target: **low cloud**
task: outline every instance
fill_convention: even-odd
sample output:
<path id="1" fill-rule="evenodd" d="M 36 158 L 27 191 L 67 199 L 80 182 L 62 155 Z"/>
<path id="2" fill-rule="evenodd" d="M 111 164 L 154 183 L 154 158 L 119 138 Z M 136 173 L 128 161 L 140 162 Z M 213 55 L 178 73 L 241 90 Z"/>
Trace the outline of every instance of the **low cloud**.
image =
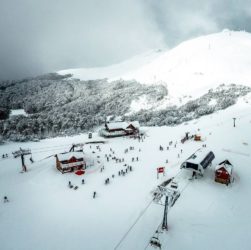
<path id="1" fill-rule="evenodd" d="M 238 7 L 236 1 L 226 0 L 219 1 L 213 0 L 202 1 L 196 0 L 187 1 L 175 0 L 129 0 L 125 1 L 119 0 L 109 0 L 105 1 L 95 0 L 77 0 L 73 1 L 63 0 L 58 1 L 54 0 L 17 0 L 5 1 L 1 0 L 0 15 L 0 30 L 1 34 L 0 45 L 0 79 L 14 79 L 67 68 L 99 66 L 113 64 L 149 49 L 166 46 L 172 47 L 182 41 L 195 36 L 216 32 L 225 28 L 251 31 L 250 25 L 251 21 L 251 9 L 248 0 L 238 0 Z"/>

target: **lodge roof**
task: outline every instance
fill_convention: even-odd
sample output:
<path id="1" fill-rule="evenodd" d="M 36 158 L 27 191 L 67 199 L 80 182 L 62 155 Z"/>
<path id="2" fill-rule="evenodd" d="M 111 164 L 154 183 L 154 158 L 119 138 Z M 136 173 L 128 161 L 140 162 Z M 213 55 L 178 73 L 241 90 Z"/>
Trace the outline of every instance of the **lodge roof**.
<path id="1" fill-rule="evenodd" d="M 211 152 L 212 151 L 209 151 L 201 148 L 199 149 L 186 160 L 186 162 L 192 163 L 198 165 L 196 164 L 201 164 L 202 161 L 207 157 L 208 157 Z"/>
<path id="2" fill-rule="evenodd" d="M 138 121 L 133 121 L 135 122 L 117 122 L 107 123 L 106 125 L 109 130 L 120 129 L 126 130 L 130 125 L 134 126 L 135 128 L 139 128 L 140 126 Z"/>
<path id="3" fill-rule="evenodd" d="M 220 163 L 215 167 L 215 171 L 219 170 L 219 169 L 223 168 L 231 175 L 233 167 L 231 163 L 227 160 L 224 161 Z"/>
<path id="4" fill-rule="evenodd" d="M 128 123 L 124 122 L 113 122 L 111 123 L 107 123 L 107 127 L 109 130 L 118 129 L 126 129 L 128 127 Z"/>
<path id="5" fill-rule="evenodd" d="M 59 161 L 63 161 L 71 159 L 73 157 L 78 158 L 76 159 L 82 158 L 84 157 L 83 152 L 68 152 L 64 153 L 58 154 L 57 155 Z"/>

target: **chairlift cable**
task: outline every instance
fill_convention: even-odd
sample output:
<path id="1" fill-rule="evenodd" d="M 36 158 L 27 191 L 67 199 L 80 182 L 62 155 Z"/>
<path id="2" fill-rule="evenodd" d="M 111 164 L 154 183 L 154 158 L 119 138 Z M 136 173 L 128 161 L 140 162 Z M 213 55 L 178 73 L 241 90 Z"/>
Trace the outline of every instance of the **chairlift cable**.
<path id="1" fill-rule="evenodd" d="M 123 236 L 116 246 L 115 245 L 114 250 L 118 249 L 118 248 L 125 239 L 129 233 L 138 222 L 139 220 L 145 213 L 152 203 L 153 201 L 152 199 L 147 205 L 141 212 L 134 222 L 131 226 Z"/>

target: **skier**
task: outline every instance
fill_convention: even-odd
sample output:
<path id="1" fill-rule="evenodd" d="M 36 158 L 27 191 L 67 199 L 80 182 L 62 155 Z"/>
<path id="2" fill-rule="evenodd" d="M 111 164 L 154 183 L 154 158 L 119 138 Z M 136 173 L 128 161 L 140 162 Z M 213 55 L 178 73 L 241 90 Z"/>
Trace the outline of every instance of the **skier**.
<path id="1" fill-rule="evenodd" d="M 34 161 L 31 155 L 30 160 L 30 162 L 33 163 Z"/>
<path id="2" fill-rule="evenodd" d="M 71 181 L 68 182 L 68 183 L 69 188 L 70 187 L 72 186 Z"/>
<path id="3" fill-rule="evenodd" d="M 93 199 L 95 199 L 96 195 L 96 191 L 94 191 L 93 194 Z"/>
<path id="4" fill-rule="evenodd" d="M 9 202 L 8 198 L 6 197 L 8 196 L 4 196 L 4 203 Z"/>
<path id="5" fill-rule="evenodd" d="M 82 180 L 82 184 L 85 184 L 85 180 L 83 178 Z"/>
<path id="6" fill-rule="evenodd" d="M 192 174 L 192 179 L 196 178 L 195 179 L 197 178 L 196 173 L 194 170 Z"/>

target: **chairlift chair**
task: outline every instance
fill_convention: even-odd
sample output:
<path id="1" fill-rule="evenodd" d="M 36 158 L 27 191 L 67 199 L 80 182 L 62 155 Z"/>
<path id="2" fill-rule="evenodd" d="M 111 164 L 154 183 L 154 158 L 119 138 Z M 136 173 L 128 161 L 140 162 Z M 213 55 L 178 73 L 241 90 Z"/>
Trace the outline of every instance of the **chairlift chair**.
<path id="1" fill-rule="evenodd" d="M 178 183 L 173 181 L 172 181 L 170 186 L 172 187 L 170 188 L 177 189 L 178 189 Z"/>
<path id="2" fill-rule="evenodd" d="M 154 247 L 154 248 L 158 248 L 161 249 L 161 244 L 158 238 L 159 237 L 153 236 L 150 241 L 150 245 Z"/>

